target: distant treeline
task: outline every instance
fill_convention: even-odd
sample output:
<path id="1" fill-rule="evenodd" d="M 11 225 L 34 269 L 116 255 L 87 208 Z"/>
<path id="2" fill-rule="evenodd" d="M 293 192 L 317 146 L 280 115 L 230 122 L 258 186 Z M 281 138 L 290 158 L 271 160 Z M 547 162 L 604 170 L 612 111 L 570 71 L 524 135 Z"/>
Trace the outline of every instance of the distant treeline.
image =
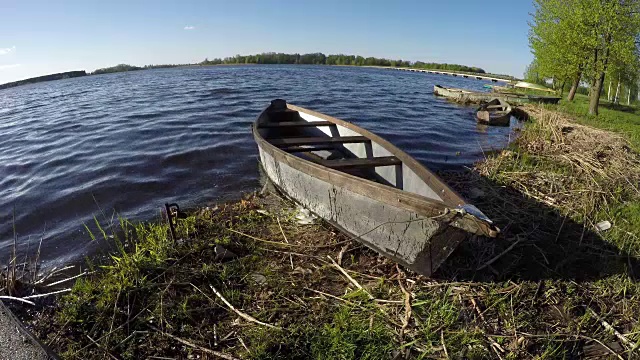
<path id="1" fill-rule="evenodd" d="M 98 69 L 91 73 L 93 75 L 122 72 L 142 70 L 148 69 L 165 68 L 169 68 L 193 65 L 191 64 L 169 64 L 147 65 L 143 66 L 145 67 L 141 67 L 125 64 L 118 64 L 118 65 L 110 67 Z"/>
<path id="2" fill-rule="evenodd" d="M 69 78 L 85 76 L 87 75 L 85 71 L 69 71 L 71 72 L 66 72 L 47 75 L 36 77 L 18 81 L 2 84 L 0 85 L 0 89 L 4 89 L 22 85 L 47 81 L 57 80 Z"/>
<path id="3" fill-rule="evenodd" d="M 326 55 L 322 53 L 298 54 L 290 54 L 269 52 L 255 55 L 237 55 L 233 57 L 217 58 L 211 60 L 206 59 L 199 65 L 240 64 L 299 64 L 322 65 L 340 65 L 363 66 L 404 67 L 458 71 L 480 73 L 486 73 L 481 68 L 455 64 L 425 63 L 420 61 L 414 62 L 402 60 L 395 60 L 383 58 L 367 57 L 340 54 L 334 55 Z"/>

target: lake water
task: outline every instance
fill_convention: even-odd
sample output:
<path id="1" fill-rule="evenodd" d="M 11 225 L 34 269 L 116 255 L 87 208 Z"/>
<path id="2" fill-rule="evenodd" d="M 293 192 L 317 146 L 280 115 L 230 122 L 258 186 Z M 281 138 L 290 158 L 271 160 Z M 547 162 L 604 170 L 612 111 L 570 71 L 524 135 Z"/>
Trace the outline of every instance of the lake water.
<path id="1" fill-rule="evenodd" d="M 35 250 L 42 237 L 42 258 L 47 266 L 76 260 L 96 250 L 82 224 L 92 225 L 95 218 L 110 217 L 115 212 L 127 218 L 142 220 L 158 218 L 164 202 L 176 202 L 187 208 L 236 198 L 259 187 L 258 153 L 250 131 L 250 124 L 271 99 L 277 98 L 355 123 L 385 138 L 433 169 L 456 168 L 471 164 L 483 156 L 483 152 L 504 147 L 513 135 L 509 128 L 478 126 L 474 117 L 474 108 L 452 104 L 432 94 L 434 84 L 480 90 L 486 82 L 440 75 L 365 68 L 313 66 L 221 66 L 165 69 L 92 76 L 34 84 L 0 91 L 0 264 L 8 258 L 15 231 L 21 251 Z"/>

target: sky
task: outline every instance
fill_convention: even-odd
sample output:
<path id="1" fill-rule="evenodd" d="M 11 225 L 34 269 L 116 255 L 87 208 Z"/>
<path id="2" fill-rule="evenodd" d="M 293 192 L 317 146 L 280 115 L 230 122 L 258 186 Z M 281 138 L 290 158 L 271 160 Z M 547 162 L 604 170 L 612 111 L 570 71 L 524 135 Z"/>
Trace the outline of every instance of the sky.
<path id="1" fill-rule="evenodd" d="M 36 76 L 65 71 L 78 70 L 89 71 L 122 63 L 135 65 L 200 62 L 204 59 L 267 52 L 304 53 L 312 52 L 339 53 L 417 61 L 455 63 L 480 67 L 487 71 L 521 77 L 532 58 L 528 45 L 528 23 L 533 7 L 532 0 L 458 0 L 454 1 L 406 0 L 401 2 L 372 0 L 227 0 L 198 0 L 166 1 L 121 0 L 100 1 L 0 0 L 0 84 Z"/>

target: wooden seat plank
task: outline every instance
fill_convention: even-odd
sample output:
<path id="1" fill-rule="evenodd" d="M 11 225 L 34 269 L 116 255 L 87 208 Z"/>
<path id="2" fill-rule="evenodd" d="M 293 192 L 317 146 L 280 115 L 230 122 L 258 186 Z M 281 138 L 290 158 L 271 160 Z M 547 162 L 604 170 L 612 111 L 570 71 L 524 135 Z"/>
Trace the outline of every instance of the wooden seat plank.
<path id="1" fill-rule="evenodd" d="M 290 146 L 307 145 L 335 144 L 353 143 L 357 143 L 370 142 L 369 138 L 362 136 L 346 136 L 342 137 L 310 137 L 288 138 L 276 138 L 268 139 L 266 140 L 275 146 L 282 147 Z"/>
<path id="2" fill-rule="evenodd" d="M 338 150 L 337 146 L 338 144 L 330 144 L 326 145 L 303 146 L 291 146 L 281 147 L 280 149 L 290 153 L 298 153 L 318 151 L 329 151 Z"/>
<path id="3" fill-rule="evenodd" d="M 304 121 L 284 121 L 282 122 L 278 122 L 264 123 L 259 125 L 260 128 L 287 128 L 306 127 L 329 126 L 336 125 L 329 121 L 316 121 L 312 122 Z"/>
<path id="4" fill-rule="evenodd" d="M 365 168 L 386 166 L 401 165 L 402 163 L 397 157 L 393 156 L 382 156 L 384 157 L 362 158 L 353 158 L 330 160 L 326 160 L 318 161 L 319 164 L 335 169 L 354 168 Z"/>

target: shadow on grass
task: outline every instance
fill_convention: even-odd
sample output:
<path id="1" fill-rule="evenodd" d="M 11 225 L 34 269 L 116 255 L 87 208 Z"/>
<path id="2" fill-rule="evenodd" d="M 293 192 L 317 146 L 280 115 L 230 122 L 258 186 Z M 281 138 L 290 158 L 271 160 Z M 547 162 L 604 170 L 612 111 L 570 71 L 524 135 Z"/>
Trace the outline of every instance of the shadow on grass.
<path id="1" fill-rule="evenodd" d="M 633 114 L 638 112 L 640 111 L 636 106 L 632 106 L 620 104 L 617 104 L 609 102 L 602 102 L 600 105 L 601 107 L 606 108 L 612 110 L 620 111 Z"/>
<path id="2" fill-rule="evenodd" d="M 443 279 L 470 280 L 484 282 L 511 280 L 568 280 L 580 283 L 602 279 L 618 274 L 627 274 L 636 282 L 640 273 L 640 260 L 628 254 L 604 239 L 595 229 L 591 229 L 564 216 L 551 206 L 525 196 L 516 189 L 501 185 L 470 171 L 464 172 L 448 172 L 440 175 L 454 188 L 478 207 L 503 230 L 496 239 L 474 238 L 461 244 L 434 276 Z"/>

